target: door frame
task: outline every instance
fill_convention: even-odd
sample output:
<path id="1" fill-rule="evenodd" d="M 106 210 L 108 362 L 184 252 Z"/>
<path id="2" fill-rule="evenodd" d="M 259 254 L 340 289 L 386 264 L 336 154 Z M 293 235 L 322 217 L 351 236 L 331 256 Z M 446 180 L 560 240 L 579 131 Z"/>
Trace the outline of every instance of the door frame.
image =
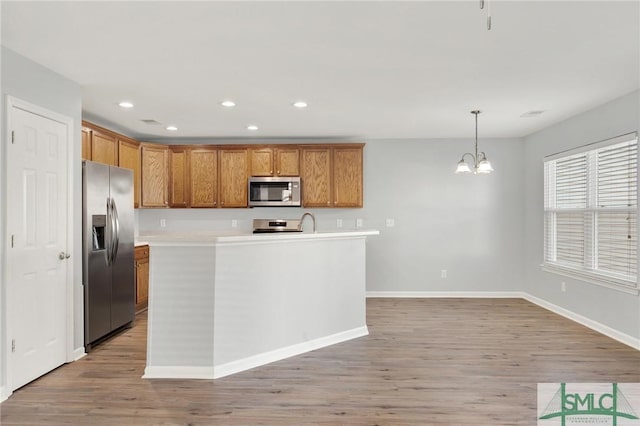
<path id="1" fill-rule="evenodd" d="M 75 315 L 74 294 L 74 281 L 75 259 L 81 260 L 81 255 L 75 250 L 73 237 L 74 233 L 73 225 L 75 216 L 73 183 L 75 179 L 74 155 L 76 146 L 74 134 L 74 122 L 72 118 L 6 94 L 5 107 L 5 119 L 4 145 L 0 150 L 0 170 L 4 170 L 0 176 L 1 201 L 5 208 L 0 210 L 0 235 L 5 240 L 0 246 L 0 260 L 2 267 L 2 273 L 0 280 L 0 402 L 12 395 L 14 388 L 9 381 L 8 372 L 11 366 L 10 356 L 11 346 L 10 336 L 11 320 L 7 314 L 7 308 L 10 302 L 9 297 L 9 282 L 6 265 L 9 246 L 7 223 L 8 175 L 6 171 L 9 158 L 7 146 L 11 141 L 11 125 L 13 121 L 13 108 L 17 108 L 66 125 L 67 160 L 67 214 L 66 251 L 72 255 L 65 263 L 66 273 L 66 302 L 64 307 L 66 314 L 65 356 L 66 362 L 74 361 L 74 319 Z"/>

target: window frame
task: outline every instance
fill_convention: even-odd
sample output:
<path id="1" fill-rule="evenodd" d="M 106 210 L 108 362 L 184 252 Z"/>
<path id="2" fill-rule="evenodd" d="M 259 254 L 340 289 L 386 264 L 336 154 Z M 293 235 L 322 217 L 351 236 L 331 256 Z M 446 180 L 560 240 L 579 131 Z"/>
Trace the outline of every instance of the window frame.
<path id="1" fill-rule="evenodd" d="M 573 278 L 590 283 L 637 295 L 640 294 L 639 242 L 638 221 L 638 195 L 639 187 L 638 182 L 640 158 L 638 144 L 638 132 L 629 133 L 554 154 L 544 157 L 543 164 L 543 256 L 542 270 Z M 610 147 L 625 143 L 634 143 L 636 161 L 635 170 L 636 187 L 634 204 L 627 207 L 605 207 L 597 205 L 598 193 L 598 180 L 597 159 L 598 153 Z M 611 271 L 597 270 L 598 258 L 604 258 L 598 251 L 598 229 L 600 217 L 605 218 L 607 213 L 624 212 L 630 213 L 635 217 L 632 223 L 635 242 L 635 277 Z M 558 161 L 570 161 L 581 156 L 586 158 L 584 169 L 579 170 L 586 176 L 585 206 L 557 207 L 557 172 L 555 168 Z M 557 213 L 582 214 L 584 219 L 582 231 L 584 234 L 581 240 L 583 252 L 581 265 L 559 262 L 550 259 L 556 258 L 558 252 L 557 243 Z M 578 230 L 580 222 L 575 222 Z"/>

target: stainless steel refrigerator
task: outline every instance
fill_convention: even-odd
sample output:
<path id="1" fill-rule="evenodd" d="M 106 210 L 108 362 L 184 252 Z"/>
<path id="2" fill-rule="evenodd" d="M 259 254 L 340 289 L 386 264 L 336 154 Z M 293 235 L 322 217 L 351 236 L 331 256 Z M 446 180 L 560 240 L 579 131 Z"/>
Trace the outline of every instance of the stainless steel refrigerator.
<path id="1" fill-rule="evenodd" d="M 130 170 L 83 160 L 83 279 L 85 302 L 85 347 L 89 350 L 91 346 L 113 332 L 130 324 L 134 320 L 135 298 L 133 181 L 133 172 Z"/>

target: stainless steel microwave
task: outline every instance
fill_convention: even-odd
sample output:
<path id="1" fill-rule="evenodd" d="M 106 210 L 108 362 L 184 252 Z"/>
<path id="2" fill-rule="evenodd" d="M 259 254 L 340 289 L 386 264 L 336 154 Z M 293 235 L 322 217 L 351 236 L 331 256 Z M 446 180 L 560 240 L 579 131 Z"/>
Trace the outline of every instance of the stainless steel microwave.
<path id="1" fill-rule="evenodd" d="M 301 181 L 300 177 L 250 177 L 248 185 L 248 205 L 251 207 L 268 206 L 266 207 L 291 206 L 301 206 Z"/>

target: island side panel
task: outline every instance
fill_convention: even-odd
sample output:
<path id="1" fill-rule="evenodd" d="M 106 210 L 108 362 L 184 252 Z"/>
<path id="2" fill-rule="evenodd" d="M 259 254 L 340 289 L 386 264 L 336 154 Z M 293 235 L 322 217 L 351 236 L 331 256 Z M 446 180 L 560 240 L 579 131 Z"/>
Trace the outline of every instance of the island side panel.
<path id="1" fill-rule="evenodd" d="M 216 367 L 256 357 L 312 341 L 321 342 L 323 338 L 351 332 L 353 337 L 366 334 L 366 320 L 365 237 L 360 237 L 338 238 L 241 243 L 218 244 L 216 248 L 216 289 L 214 363 Z"/>
<path id="2" fill-rule="evenodd" d="M 214 268 L 215 246 L 152 245 L 150 264 L 150 277 L 148 331 L 147 364 L 144 378 L 176 377 L 191 378 L 213 378 L 214 288 Z"/>

